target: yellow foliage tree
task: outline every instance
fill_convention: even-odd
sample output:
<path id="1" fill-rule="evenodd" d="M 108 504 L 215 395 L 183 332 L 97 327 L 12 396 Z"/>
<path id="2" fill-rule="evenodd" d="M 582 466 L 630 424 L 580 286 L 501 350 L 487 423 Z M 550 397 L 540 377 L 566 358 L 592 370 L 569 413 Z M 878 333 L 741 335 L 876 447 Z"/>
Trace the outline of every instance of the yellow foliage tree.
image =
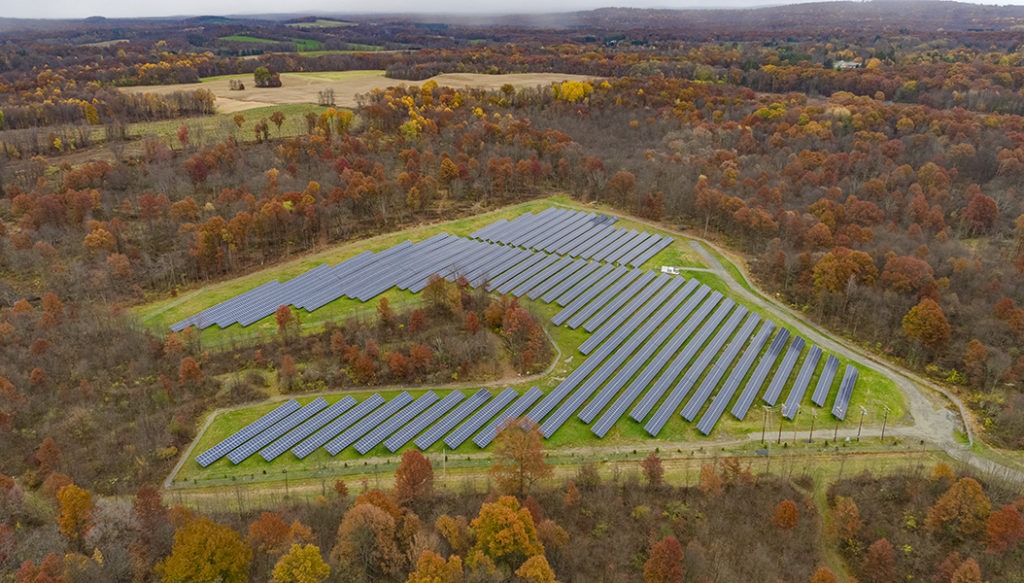
<path id="1" fill-rule="evenodd" d="M 323 583 L 330 576 L 330 566 L 323 560 L 319 548 L 311 544 L 302 545 L 294 544 L 289 551 L 280 558 L 273 569 L 271 583 Z"/>
<path id="2" fill-rule="evenodd" d="M 205 517 L 198 517 L 188 521 L 176 531 L 171 554 L 157 566 L 156 570 L 164 583 L 188 583 L 200 581 L 216 581 L 224 583 L 243 583 L 248 581 L 250 567 L 252 560 L 252 551 L 235 530 L 225 525 L 219 524 Z"/>
<path id="3" fill-rule="evenodd" d="M 503 496 L 496 502 L 483 504 L 478 517 L 473 520 L 471 525 L 476 536 L 476 544 L 474 548 L 495 561 L 509 565 L 519 564 L 527 558 L 542 554 L 544 549 L 539 539 L 533 519 L 528 510 L 520 507 L 518 500 L 512 496 Z"/>
<path id="4" fill-rule="evenodd" d="M 91 495 L 88 491 L 73 484 L 69 484 L 60 488 L 57 493 L 57 498 L 59 505 L 59 514 L 56 519 L 61 533 L 66 537 L 73 547 L 79 550 L 83 549 L 83 542 L 86 535 L 93 526 L 92 515 L 93 504 Z"/>
<path id="5" fill-rule="evenodd" d="M 416 565 L 416 569 L 408 575 L 405 583 L 462 583 L 464 572 L 461 558 L 453 554 L 447 562 L 443 557 L 431 551 L 426 550 L 421 553 Z"/>

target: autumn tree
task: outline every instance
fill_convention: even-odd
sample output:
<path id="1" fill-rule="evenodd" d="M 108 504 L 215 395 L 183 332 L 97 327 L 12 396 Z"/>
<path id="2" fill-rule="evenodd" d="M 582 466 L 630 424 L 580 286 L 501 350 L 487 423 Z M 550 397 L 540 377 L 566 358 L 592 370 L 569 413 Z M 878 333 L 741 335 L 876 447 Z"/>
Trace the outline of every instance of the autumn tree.
<path id="1" fill-rule="evenodd" d="M 902 320 L 902 331 L 909 338 L 916 341 L 931 351 L 939 351 L 948 342 L 951 332 L 951 328 L 941 307 L 932 298 L 925 298 L 909 310 Z"/>
<path id="2" fill-rule="evenodd" d="M 538 554 L 527 559 L 514 573 L 525 583 L 558 583 L 554 572 L 543 554 Z"/>
<path id="3" fill-rule="evenodd" d="M 698 486 L 701 491 L 707 495 L 714 497 L 721 496 L 723 489 L 723 483 L 721 477 L 712 464 L 701 464 Z"/>
<path id="4" fill-rule="evenodd" d="M 568 508 L 575 506 L 579 503 L 581 496 L 578 488 L 574 480 L 567 480 L 566 489 L 563 498 L 563 505 Z"/>
<path id="5" fill-rule="evenodd" d="M 275 321 L 278 327 L 279 332 L 283 340 L 287 339 L 288 329 L 292 324 L 294 320 L 294 316 L 289 306 L 285 305 L 279 305 L 275 311 Z"/>
<path id="6" fill-rule="evenodd" d="M 970 557 L 964 561 L 956 570 L 950 579 L 950 583 L 982 583 L 983 579 L 981 574 L 980 567 L 974 558 Z"/>
<path id="7" fill-rule="evenodd" d="M 527 419 L 508 419 L 499 426 L 494 442 L 494 464 L 490 469 L 490 474 L 496 481 L 498 490 L 505 493 L 513 493 L 521 496 L 525 495 L 533 483 L 552 474 L 552 467 L 545 461 L 545 453 L 541 435 L 537 424 Z"/>
<path id="8" fill-rule="evenodd" d="M 57 493 L 57 498 L 59 506 L 59 514 L 56 519 L 61 533 L 66 537 L 73 549 L 84 550 L 84 538 L 94 525 L 92 516 L 93 508 L 92 496 L 88 491 L 73 484 L 62 487 Z"/>
<path id="9" fill-rule="evenodd" d="M 828 567 L 822 566 L 815 571 L 810 580 L 810 583 L 839 583 L 836 576 Z"/>
<path id="10" fill-rule="evenodd" d="M 246 539 L 255 552 L 262 554 L 275 555 L 283 553 L 288 547 L 289 526 L 279 513 L 271 512 L 262 512 L 259 517 L 249 525 Z"/>
<path id="11" fill-rule="evenodd" d="M 976 338 L 968 342 L 964 355 L 963 360 L 964 369 L 968 380 L 973 386 L 980 387 L 984 385 L 987 377 L 987 367 L 988 351 L 983 343 Z"/>
<path id="12" fill-rule="evenodd" d="M 834 502 L 831 526 L 832 531 L 839 540 L 848 543 L 856 536 L 863 524 L 860 518 L 859 509 L 856 503 L 852 498 L 841 496 L 836 496 Z"/>
<path id="13" fill-rule="evenodd" d="M 974 189 L 973 194 L 969 200 L 963 214 L 963 218 L 969 234 L 973 235 L 986 233 L 992 230 L 998 221 L 999 215 L 998 206 L 994 200 L 980 192 L 980 190 Z"/>
<path id="14" fill-rule="evenodd" d="M 799 519 L 798 507 L 794 501 L 789 499 L 784 499 L 777 504 L 773 512 L 772 523 L 779 528 L 785 530 L 790 530 L 794 528 L 798 525 Z"/>
<path id="15" fill-rule="evenodd" d="M 405 505 L 422 503 L 430 500 L 433 495 L 433 470 L 431 462 L 419 450 L 409 449 L 404 452 L 395 474 L 395 497 L 399 504 Z"/>
<path id="16" fill-rule="evenodd" d="M 664 468 L 660 457 L 655 452 L 651 452 L 641 463 L 643 474 L 649 487 L 653 489 L 659 488 L 664 483 Z"/>
<path id="17" fill-rule="evenodd" d="M 872 284 L 878 276 L 877 268 L 869 255 L 861 251 L 852 250 L 844 247 L 838 247 L 823 256 L 813 268 L 813 279 L 815 291 L 826 291 L 834 293 L 845 294 L 849 283 Z"/>
<path id="18" fill-rule="evenodd" d="M 225 583 L 243 583 L 249 580 L 249 572 L 252 559 L 252 551 L 235 531 L 229 527 L 215 522 L 208 518 L 202 516 L 188 519 L 176 532 L 171 554 L 164 561 L 157 565 L 156 571 L 165 583 L 186 583 L 198 581 L 217 581 Z"/>
<path id="19" fill-rule="evenodd" d="M 447 542 L 453 553 L 463 555 L 468 550 L 472 540 L 472 536 L 467 519 L 463 516 L 452 517 L 446 514 L 440 516 L 435 522 L 435 529 L 440 536 Z"/>
<path id="20" fill-rule="evenodd" d="M 520 507 L 518 500 L 512 496 L 502 496 L 496 502 L 483 504 L 478 516 L 470 523 L 477 540 L 474 548 L 496 562 L 510 566 L 519 565 L 527 558 L 541 554 L 545 551 L 539 540 L 534 522 L 528 510 Z"/>
<path id="21" fill-rule="evenodd" d="M 357 503 L 346 512 L 338 528 L 337 543 L 331 552 L 330 559 L 355 579 L 373 581 L 389 579 L 399 572 L 402 565 L 402 557 L 395 540 L 396 530 L 395 518 L 374 504 L 364 503 Z"/>
<path id="22" fill-rule="evenodd" d="M 273 569 L 271 583 L 324 583 L 330 575 L 330 567 L 323 559 L 319 548 L 311 544 L 300 545 L 294 543 L 288 552 L 280 557 Z"/>
<path id="23" fill-rule="evenodd" d="M 1016 504 L 1006 504 L 998 510 L 991 513 L 986 521 L 985 528 L 987 547 L 987 552 L 994 554 L 999 554 L 1016 548 L 1024 536 L 1024 520 Z"/>
<path id="24" fill-rule="evenodd" d="M 38 467 L 40 477 L 43 478 L 60 467 L 61 459 L 61 451 L 55 440 L 50 437 L 46 437 L 40 444 L 33 457 Z"/>
<path id="25" fill-rule="evenodd" d="M 977 481 L 969 477 L 964 477 L 955 482 L 928 510 L 925 521 L 926 528 L 938 535 L 945 535 L 960 539 L 971 538 L 983 531 L 991 510 L 991 504 L 982 487 Z"/>
<path id="26" fill-rule="evenodd" d="M 895 557 L 895 551 L 892 545 L 885 537 L 876 541 L 869 547 L 862 564 L 862 571 L 864 583 L 895 583 L 897 579 Z"/>
<path id="27" fill-rule="evenodd" d="M 461 558 L 457 555 L 452 555 L 447 562 L 441 555 L 425 549 L 417 560 L 415 570 L 411 572 L 406 580 L 406 583 L 461 583 L 463 579 L 463 567 Z"/>
<path id="28" fill-rule="evenodd" d="M 681 583 L 683 579 L 683 550 L 678 540 L 672 536 L 667 536 L 652 547 L 648 560 L 644 563 L 643 574 L 643 583 Z"/>

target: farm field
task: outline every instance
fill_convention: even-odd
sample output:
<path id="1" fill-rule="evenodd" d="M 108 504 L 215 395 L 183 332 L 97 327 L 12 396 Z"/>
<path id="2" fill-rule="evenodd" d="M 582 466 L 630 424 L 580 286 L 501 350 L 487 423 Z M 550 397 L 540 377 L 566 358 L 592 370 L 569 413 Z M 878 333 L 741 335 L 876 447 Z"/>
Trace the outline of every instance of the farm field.
<path id="1" fill-rule="evenodd" d="M 319 91 L 334 89 L 336 105 L 340 107 L 355 107 L 357 97 L 375 90 L 397 85 L 420 85 L 428 80 L 414 83 L 384 77 L 384 71 L 358 70 L 350 71 L 281 73 L 282 88 L 256 88 L 253 84 L 252 75 L 229 75 L 203 79 L 201 83 L 132 87 L 122 89 L 129 92 L 162 94 L 206 88 L 215 94 L 218 113 L 237 113 L 252 109 L 284 104 L 317 104 Z M 587 80 L 593 78 L 588 76 L 550 73 L 516 74 L 494 75 L 458 73 L 438 75 L 429 79 L 444 87 L 464 88 L 497 89 L 508 83 L 516 88 L 531 87 L 569 80 Z M 230 91 L 231 80 L 241 80 L 246 86 L 245 91 Z"/>

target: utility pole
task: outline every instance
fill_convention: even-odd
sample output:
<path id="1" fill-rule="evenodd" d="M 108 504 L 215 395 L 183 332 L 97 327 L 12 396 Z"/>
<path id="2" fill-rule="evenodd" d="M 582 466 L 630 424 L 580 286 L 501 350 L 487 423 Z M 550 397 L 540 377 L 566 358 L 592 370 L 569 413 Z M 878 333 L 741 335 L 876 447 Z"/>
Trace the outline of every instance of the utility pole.
<path id="1" fill-rule="evenodd" d="M 864 416 L 866 413 L 866 409 L 861 405 L 861 414 L 858 427 L 857 438 L 858 443 L 861 437 L 861 432 L 863 421 Z"/>
<path id="2" fill-rule="evenodd" d="M 884 437 L 887 419 L 890 410 L 889 406 L 883 405 L 885 412 L 883 418 L 883 424 L 881 432 L 881 441 L 884 442 Z"/>
<path id="3" fill-rule="evenodd" d="M 779 431 L 777 443 L 781 445 L 781 441 L 783 426 L 782 419 L 785 413 L 785 404 L 781 404 L 781 409 L 779 425 Z"/>
<path id="4" fill-rule="evenodd" d="M 816 418 L 816 411 L 812 409 L 812 421 L 810 430 L 809 434 L 808 443 L 813 443 L 813 434 Z"/>
<path id="5" fill-rule="evenodd" d="M 836 417 L 836 421 L 834 433 L 834 437 L 833 441 L 837 441 L 838 437 L 838 430 L 840 422 L 840 418 L 843 414 L 843 410 L 840 406 L 837 410 L 838 416 Z"/>
<path id="6" fill-rule="evenodd" d="M 763 422 L 761 440 L 762 445 L 765 445 L 766 441 L 765 438 L 768 416 L 768 412 L 769 414 L 770 407 L 764 406 L 762 404 L 763 416 Z"/>
<path id="7" fill-rule="evenodd" d="M 793 435 L 794 446 L 795 444 L 796 446 L 798 437 L 797 436 L 797 418 L 801 409 L 801 408 L 798 404 L 796 410 L 792 420 L 794 437 Z"/>

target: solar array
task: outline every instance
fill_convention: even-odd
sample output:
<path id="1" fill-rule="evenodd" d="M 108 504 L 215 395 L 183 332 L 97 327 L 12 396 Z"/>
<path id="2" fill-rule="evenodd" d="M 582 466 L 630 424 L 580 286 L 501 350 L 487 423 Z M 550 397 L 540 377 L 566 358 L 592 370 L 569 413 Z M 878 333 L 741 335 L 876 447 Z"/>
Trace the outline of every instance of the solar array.
<path id="1" fill-rule="evenodd" d="M 670 238 L 614 227 L 615 219 L 604 215 L 552 208 L 493 223 L 465 238 L 441 233 L 418 243 L 408 241 L 379 252 L 365 252 L 334 266 L 321 265 L 283 283 L 274 280 L 175 324 L 172 328 L 248 325 L 273 313 L 281 304 L 312 311 L 342 296 L 365 302 L 391 288 L 419 292 L 435 274 L 450 280 L 464 277 L 472 285 L 562 306 L 551 323 L 585 330 L 592 334 L 579 348 L 585 360 L 546 395 L 535 386 L 521 395 L 511 387 L 494 396 L 484 388 L 467 398 L 457 390 L 441 398 L 431 391 L 416 399 L 404 392 L 389 400 L 376 393 L 360 402 L 350 396 L 330 405 L 321 397 L 303 406 L 291 400 L 196 457 L 203 468 L 225 456 L 237 465 L 257 452 L 268 462 L 291 450 L 300 460 L 322 447 L 333 456 L 351 446 L 363 456 L 381 444 L 393 453 L 411 443 L 424 450 L 443 440 L 447 448 L 457 448 L 471 437 L 479 448 L 490 444 L 505 419 L 525 417 L 539 424 L 541 433 L 550 439 L 574 414 L 601 438 L 626 414 L 656 437 L 674 413 L 691 422 L 701 416 L 696 428 L 707 436 L 733 400 L 732 416 L 742 420 L 758 395 L 771 406 L 790 385 L 783 415 L 793 420 L 815 376 L 823 351 L 804 341 L 695 280 L 633 269 L 672 243 Z M 819 408 L 827 403 L 840 361 L 828 354 L 810 400 Z M 845 417 L 858 372 L 847 365 L 831 411 L 839 420 Z M 797 363 L 802 363 L 791 386 L 788 381 Z"/>

